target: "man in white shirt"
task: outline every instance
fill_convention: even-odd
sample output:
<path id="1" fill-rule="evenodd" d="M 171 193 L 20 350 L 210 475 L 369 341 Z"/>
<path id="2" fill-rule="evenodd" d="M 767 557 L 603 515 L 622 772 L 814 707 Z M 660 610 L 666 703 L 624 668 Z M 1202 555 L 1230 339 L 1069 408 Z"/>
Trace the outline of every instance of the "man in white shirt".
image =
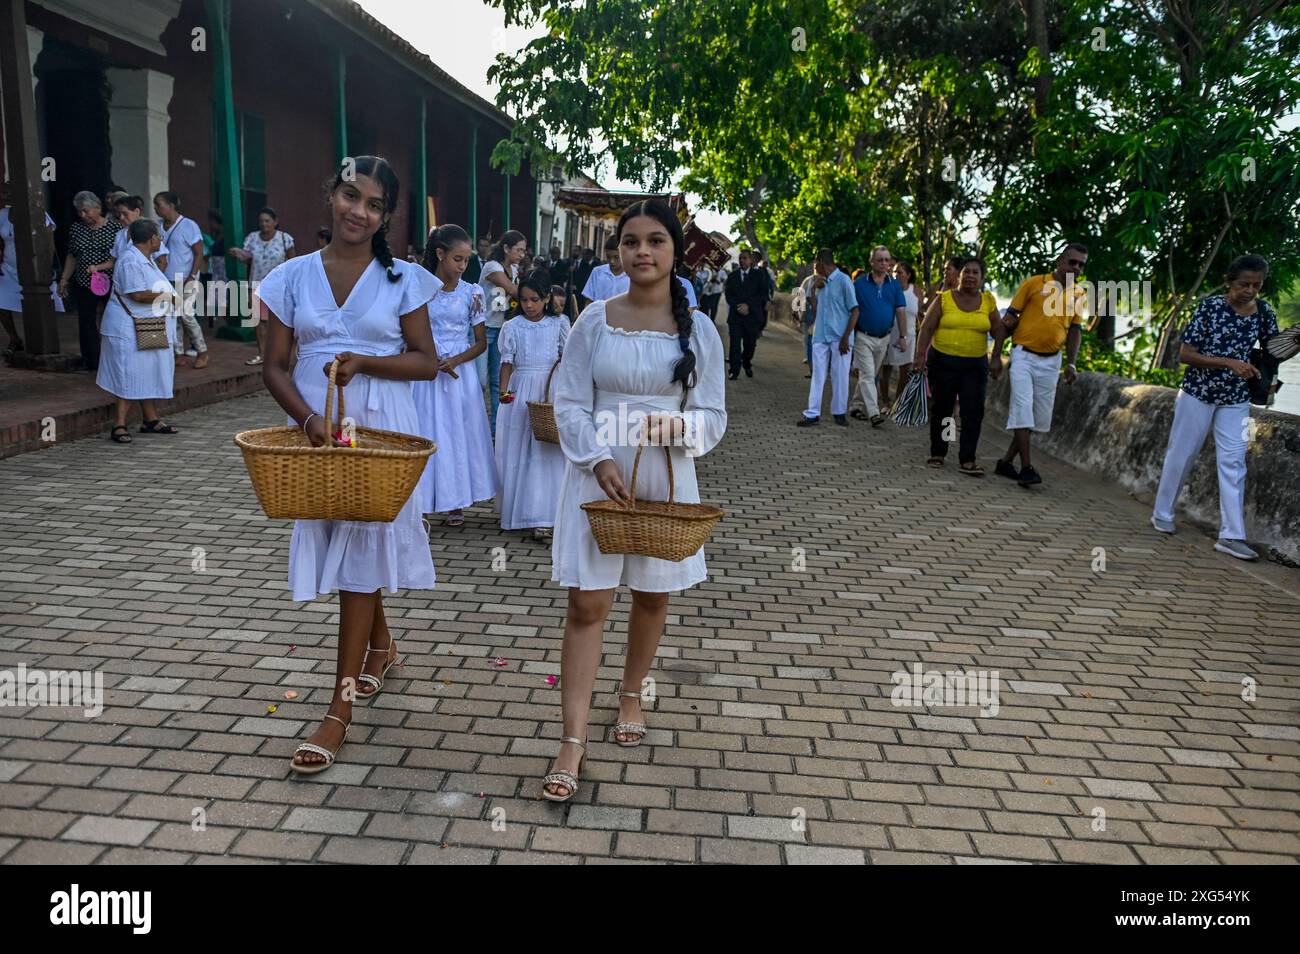
<path id="1" fill-rule="evenodd" d="M 627 291 L 630 285 L 630 279 L 623 268 L 618 248 L 618 240 L 613 236 L 606 240 L 604 248 L 606 263 L 594 268 L 581 292 L 584 307 L 592 301 L 603 301 Z"/>

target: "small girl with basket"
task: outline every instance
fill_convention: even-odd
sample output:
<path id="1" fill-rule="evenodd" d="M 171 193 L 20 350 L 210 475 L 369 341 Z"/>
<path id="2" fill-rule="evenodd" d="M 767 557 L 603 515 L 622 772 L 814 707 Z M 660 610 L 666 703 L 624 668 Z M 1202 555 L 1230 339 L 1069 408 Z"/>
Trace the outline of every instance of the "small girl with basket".
<path id="1" fill-rule="evenodd" d="M 338 361 L 336 382 L 344 387 L 347 412 L 357 426 L 414 435 L 419 429 L 411 382 L 435 378 L 439 365 L 426 306 L 436 290 L 433 277 L 418 265 L 394 259 L 387 243 L 388 223 L 399 202 L 399 181 L 388 161 L 371 155 L 345 159 L 330 187 L 328 203 L 332 219 L 332 238 L 322 250 L 289 260 L 270 271 L 256 291 L 268 330 L 263 376 L 267 389 L 315 447 L 344 445 L 348 439 L 323 418 L 331 364 Z M 398 658 L 398 648 L 386 625 L 381 592 L 434 587 L 434 567 L 417 500 L 412 494 L 392 521 L 296 520 L 290 544 L 288 578 L 295 601 L 339 592 L 339 641 L 332 699 L 322 725 L 295 752 L 289 766 L 296 773 L 311 774 L 330 768 L 345 739 L 355 701 L 371 698 L 382 689 L 385 675 Z M 290 370 L 290 353 L 295 341 L 300 349 L 296 365 Z"/>
<path id="2" fill-rule="evenodd" d="M 674 273 L 685 246 L 680 222 L 664 201 L 651 198 L 627 208 L 616 230 L 621 263 L 630 280 L 628 292 L 590 303 L 573 326 L 554 383 L 555 418 L 566 466 L 558 501 L 552 553 L 552 579 L 569 589 L 562 661 L 562 744 L 551 773 L 543 778 L 543 797 L 560 803 L 574 797 L 586 752 L 588 715 L 602 651 L 602 632 L 619 585 L 631 588 L 626 658 L 619 693 L 619 715 L 611 739 L 622 747 L 639 745 L 647 731 L 641 710 L 642 685 L 654 659 L 668 613 L 669 593 L 695 585 L 708 578 L 702 546 L 674 560 L 622 552 L 601 552 L 584 505 L 636 512 L 632 502 L 677 500 L 680 510 L 692 510 L 699 500 L 693 459 L 717 445 L 727 425 L 723 347 L 714 322 L 689 306 L 685 289 Z M 638 461 L 640 444 L 650 445 Z"/>
<path id="3" fill-rule="evenodd" d="M 498 338 L 501 361 L 501 401 L 496 420 L 496 465 L 502 486 L 497 501 L 503 530 L 531 529 L 533 541 L 551 542 L 556 506 L 566 462 L 558 444 L 538 440 L 533 433 L 528 403 L 550 401 L 547 390 L 571 327 L 564 315 L 547 313 L 550 286 L 548 273 L 535 269 L 523 279 L 518 288 L 519 313 L 505 322 Z"/>

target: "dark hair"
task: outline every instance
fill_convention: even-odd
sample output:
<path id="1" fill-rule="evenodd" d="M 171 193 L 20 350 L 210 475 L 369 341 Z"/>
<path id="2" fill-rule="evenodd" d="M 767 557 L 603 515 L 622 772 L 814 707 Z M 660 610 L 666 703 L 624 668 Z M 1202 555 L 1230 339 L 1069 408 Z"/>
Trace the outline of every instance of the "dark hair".
<path id="1" fill-rule="evenodd" d="M 835 262 L 833 252 L 828 248 L 819 248 L 815 257 L 815 261 L 827 266 L 834 266 Z"/>
<path id="2" fill-rule="evenodd" d="M 987 275 L 987 270 L 984 262 L 979 256 L 972 255 L 962 258 L 958 270 L 959 272 L 964 270 L 965 266 L 973 263 L 979 266 L 982 278 Z"/>
<path id="3" fill-rule="evenodd" d="M 1067 244 L 1066 244 L 1061 253 L 1063 256 L 1066 252 L 1075 251 L 1084 255 L 1088 255 L 1089 251 L 1087 247 L 1077 242 L 1072 242 Z"/>
<path id="4" fill-rule="evenodd" d="M 457 244 L 462 243 L 470 244 L 470 237 L 466 230 L 457 225 L 449 223 L 431 230 L 428 237 L 424 251 L 423 262 L 425 269 L 432 273 L 436 274 L 439 263 L 437 255 L 437 250 L 448 251 Z"/>
<path id="5" fill-rule="evenodd" d="M 607 238 L 604 243 L 603 250 L 607 252 L 618 249 L 619 239 L 617 235 L 615 235 Z"/>
<path id="6" fill-rule="evenodd" d="M 960 271 L 966 260 L 966 257 L 961 255 L 954 255 L 947 260 L 946 265 L 952 267 L 960 272 Z"/>
<path id="7" fill-rule="evenodd" d="M 1232 260 L 1227 269 L 1225 277 L 1228 282 L 1236 279 L 1244 272 L 1258 272 L 1263 274 L 1267 277 L 1270 268 L 1269 263 L 1264 257 L 1256 254 L 1243 254 Z"/>
<path id="8" fill-rule="evenodd" d="M 916 275 L 915 270 L 910 262 L 902 259 L 899 259 L 894 261 L 896 267 L 901 265 L 906 271 L 908 275 L 908 284 L 911 285 L 915 283 L 916 279 Z"/>
<path id="9" fill-rule="evenodd" d="M 332 240 L 332 232 L 330 228 L 326 227 L 322 227 L 316 231 L 316 238 L 323 239 L 328 243 Z"/>
<path id="10" fill-rule="evenodd" d="M 259 217 L 263 214 L 267 214 L 274 220 L 278 220 L 278 216 L 275 210 L 269 207 L 263 207 L 257 212 L 257 217 Z"/>
<path id="11" fill-rule="evenodd" d="M 500 239 L 494 244 L 490 253 L 490 258 L 495 261 L 504 264 L 506 253 L 506 248 L 510 246 L 515 245 L 522 241 L 526 241 L 526 237 L 520 232 L 516 230 L 509 230 L 502 235 Z"/>
<path id="12" fill-rule="evenodd" d="M 142 211 L 144 206 L 144 201 L 142 197 L 137 195 L 122 195 L 112 202 L 114 207 L 124 207 L 131 210 L 138 211 Z"/>
<path id="13" fill-rule="evenodd" d="M 661 224 L 669 234 L 673 244 L 673 264 L 668 277 L 671 305 L 682 355 L 674 365 L 671 381 L 681 383 L 683 389 L 680 408 L 684 410 L 696 367 L 696 356 L 689 346 L 693 325 L 693 318 L 684 286 L 677 278 L 675 267 L 682 259 L 685 243 L 681 223 L 665 202 L 656 198 L 641 201 L 626 209 L 618 221 L 615 237 L 616 248 L 628 221 L 636 217 L 649 217 Z"/>
<path id="14" fill-rule="evenodd" d="M 401 275 L 395 270 L 393 257 L 387 241 L 388 221 L 397 206 L 400 193 L 400 183 L 393 168 L 385 158 L 368 155 L 346 158 L 340 166 L 328 191 L 331 196 L 344 181 L 344 172 L 351 162 L 354 176 L 365 175 L 379 182 L 384 192 L 384 219 L 372 238 L 372 254 L 385 267 L 389 282 L 399 282 Z"/>
<path id="15" fill-rule="evenodd" d="M 516 300 L 518 301 L 524 289 L 528 289 L 534 291 L 543 304 L 543 315 L 549 314 L 550 294 L 551 284 L 549 274 L 545 269 L 531 269 L 520 281 L 517 287 L 517 293 Z M 516 314 L 522 314 L 522 302 L 520 304 Z"/>
<path id="16" fill-rule="evenodd" d="M 154 195 L 154 200 L 161 198 L 174 207 L 179 213 L 181 206 L 180 199 L 177 193 L 170 191 L 162 191 Z"/>
<path id="17" fill-rule="evenodd" d="M 157 224 L 154 220 L 141 217 L 132 222 L 128 228 L 128 235 L 131 242 L 136 245 L 146 242 L 155 235 L 159 234 L 159 229 Z"/>
<path id="18" fill-rule="evenodd" d="M 557 311 L 552 312 L 551 309 L 554 305 L 554 296 L 559 295 L 564 296 L 567 304 L 568 294 L 564 286 L 557 284 L 552 284 L 550 288 L 550 296 L 547 300 L 547 309 L 549 313 L 558 314 L 562 313 Z"/>
<path id="19" fill-rule="evenodd" d="M 584 250 L 584 253 L 594 256 L 595 252 L 594 248 L 589 247 Z"/>

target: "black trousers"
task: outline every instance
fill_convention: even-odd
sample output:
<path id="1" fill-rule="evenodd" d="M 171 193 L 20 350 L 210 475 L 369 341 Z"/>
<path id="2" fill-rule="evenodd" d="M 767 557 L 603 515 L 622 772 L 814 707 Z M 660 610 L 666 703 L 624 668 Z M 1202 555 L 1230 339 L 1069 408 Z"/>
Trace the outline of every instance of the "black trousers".
<path id="1" fill-rule="evenodd" d="M 721 294 L 710 294 L 702 296 L 700 300 L 701 308 L 711 319 L 716 322 L 718 306 L 721 298 Z"/>
<path id="2" fill-rule="evenodd" d="M 100 333 L 97 321 L 101 308 L 107 300 L 96 295 L 88 289 L 73 281 L 69 284 L 72 289 L 77 310 L 78 318 L 80 352 L 84 368 L 95 372 L 98 368 L 100 353 Z"/>
<path id="3" fill-rule="evenodd" d="M 959 397 L 961 425 L 959 445 L 959 463 L 975 463 L 983 417 L 989 365 L 986 357 L 959 357 L 946 354 L 931 346 L 928 353 L 927 368 L 932 398 L 929 410 L 930 440 L 930 456 L 941 458 L 946 455 L 948 444 L 943 435 L 947 423 L 953 417 L 954 407 Z"/>
<path id="4" fill-rule="evenodd" d="M 759 314 L 740 315 L 733 312 L 728 318 L 728 326 L 730 338 L 729 357 L 729 372 L 737 375 L 742 368 L 750 369 L 757 342 L 763 326 L 763 316 Z"/>

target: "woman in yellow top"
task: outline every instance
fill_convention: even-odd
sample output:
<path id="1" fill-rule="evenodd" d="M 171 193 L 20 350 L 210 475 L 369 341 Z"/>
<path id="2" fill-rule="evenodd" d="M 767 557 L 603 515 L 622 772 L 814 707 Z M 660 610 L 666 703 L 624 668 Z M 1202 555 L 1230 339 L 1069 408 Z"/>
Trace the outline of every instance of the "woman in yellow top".
<path id="1" fill-rule="evenodd" d="M 983 289 L 985 274 L 984 264 L 978 257 L 969 257 L 961 265 L 957 288 L 942 293 L 931 302 L 919 333 L 914 372 L 928 374 L 932 398 L 929 411 L 931 449 L 928 467 L 942 467 L 949 441 L 944 437 L 945 423 L 953 417 L 955 403 L 960 398 L 961 428 L 959 450 L 960 472 L 980 478 L 985 473 L 975 457 L 983 419 L 987 379 L 990 372 L 996 377 L 1001 371 L 1000 362 L 992 366 L 989 359 L 989 335 L 994 339 L 993 353 L 998 355 L 1007 332 L 992 293 Z"/>

